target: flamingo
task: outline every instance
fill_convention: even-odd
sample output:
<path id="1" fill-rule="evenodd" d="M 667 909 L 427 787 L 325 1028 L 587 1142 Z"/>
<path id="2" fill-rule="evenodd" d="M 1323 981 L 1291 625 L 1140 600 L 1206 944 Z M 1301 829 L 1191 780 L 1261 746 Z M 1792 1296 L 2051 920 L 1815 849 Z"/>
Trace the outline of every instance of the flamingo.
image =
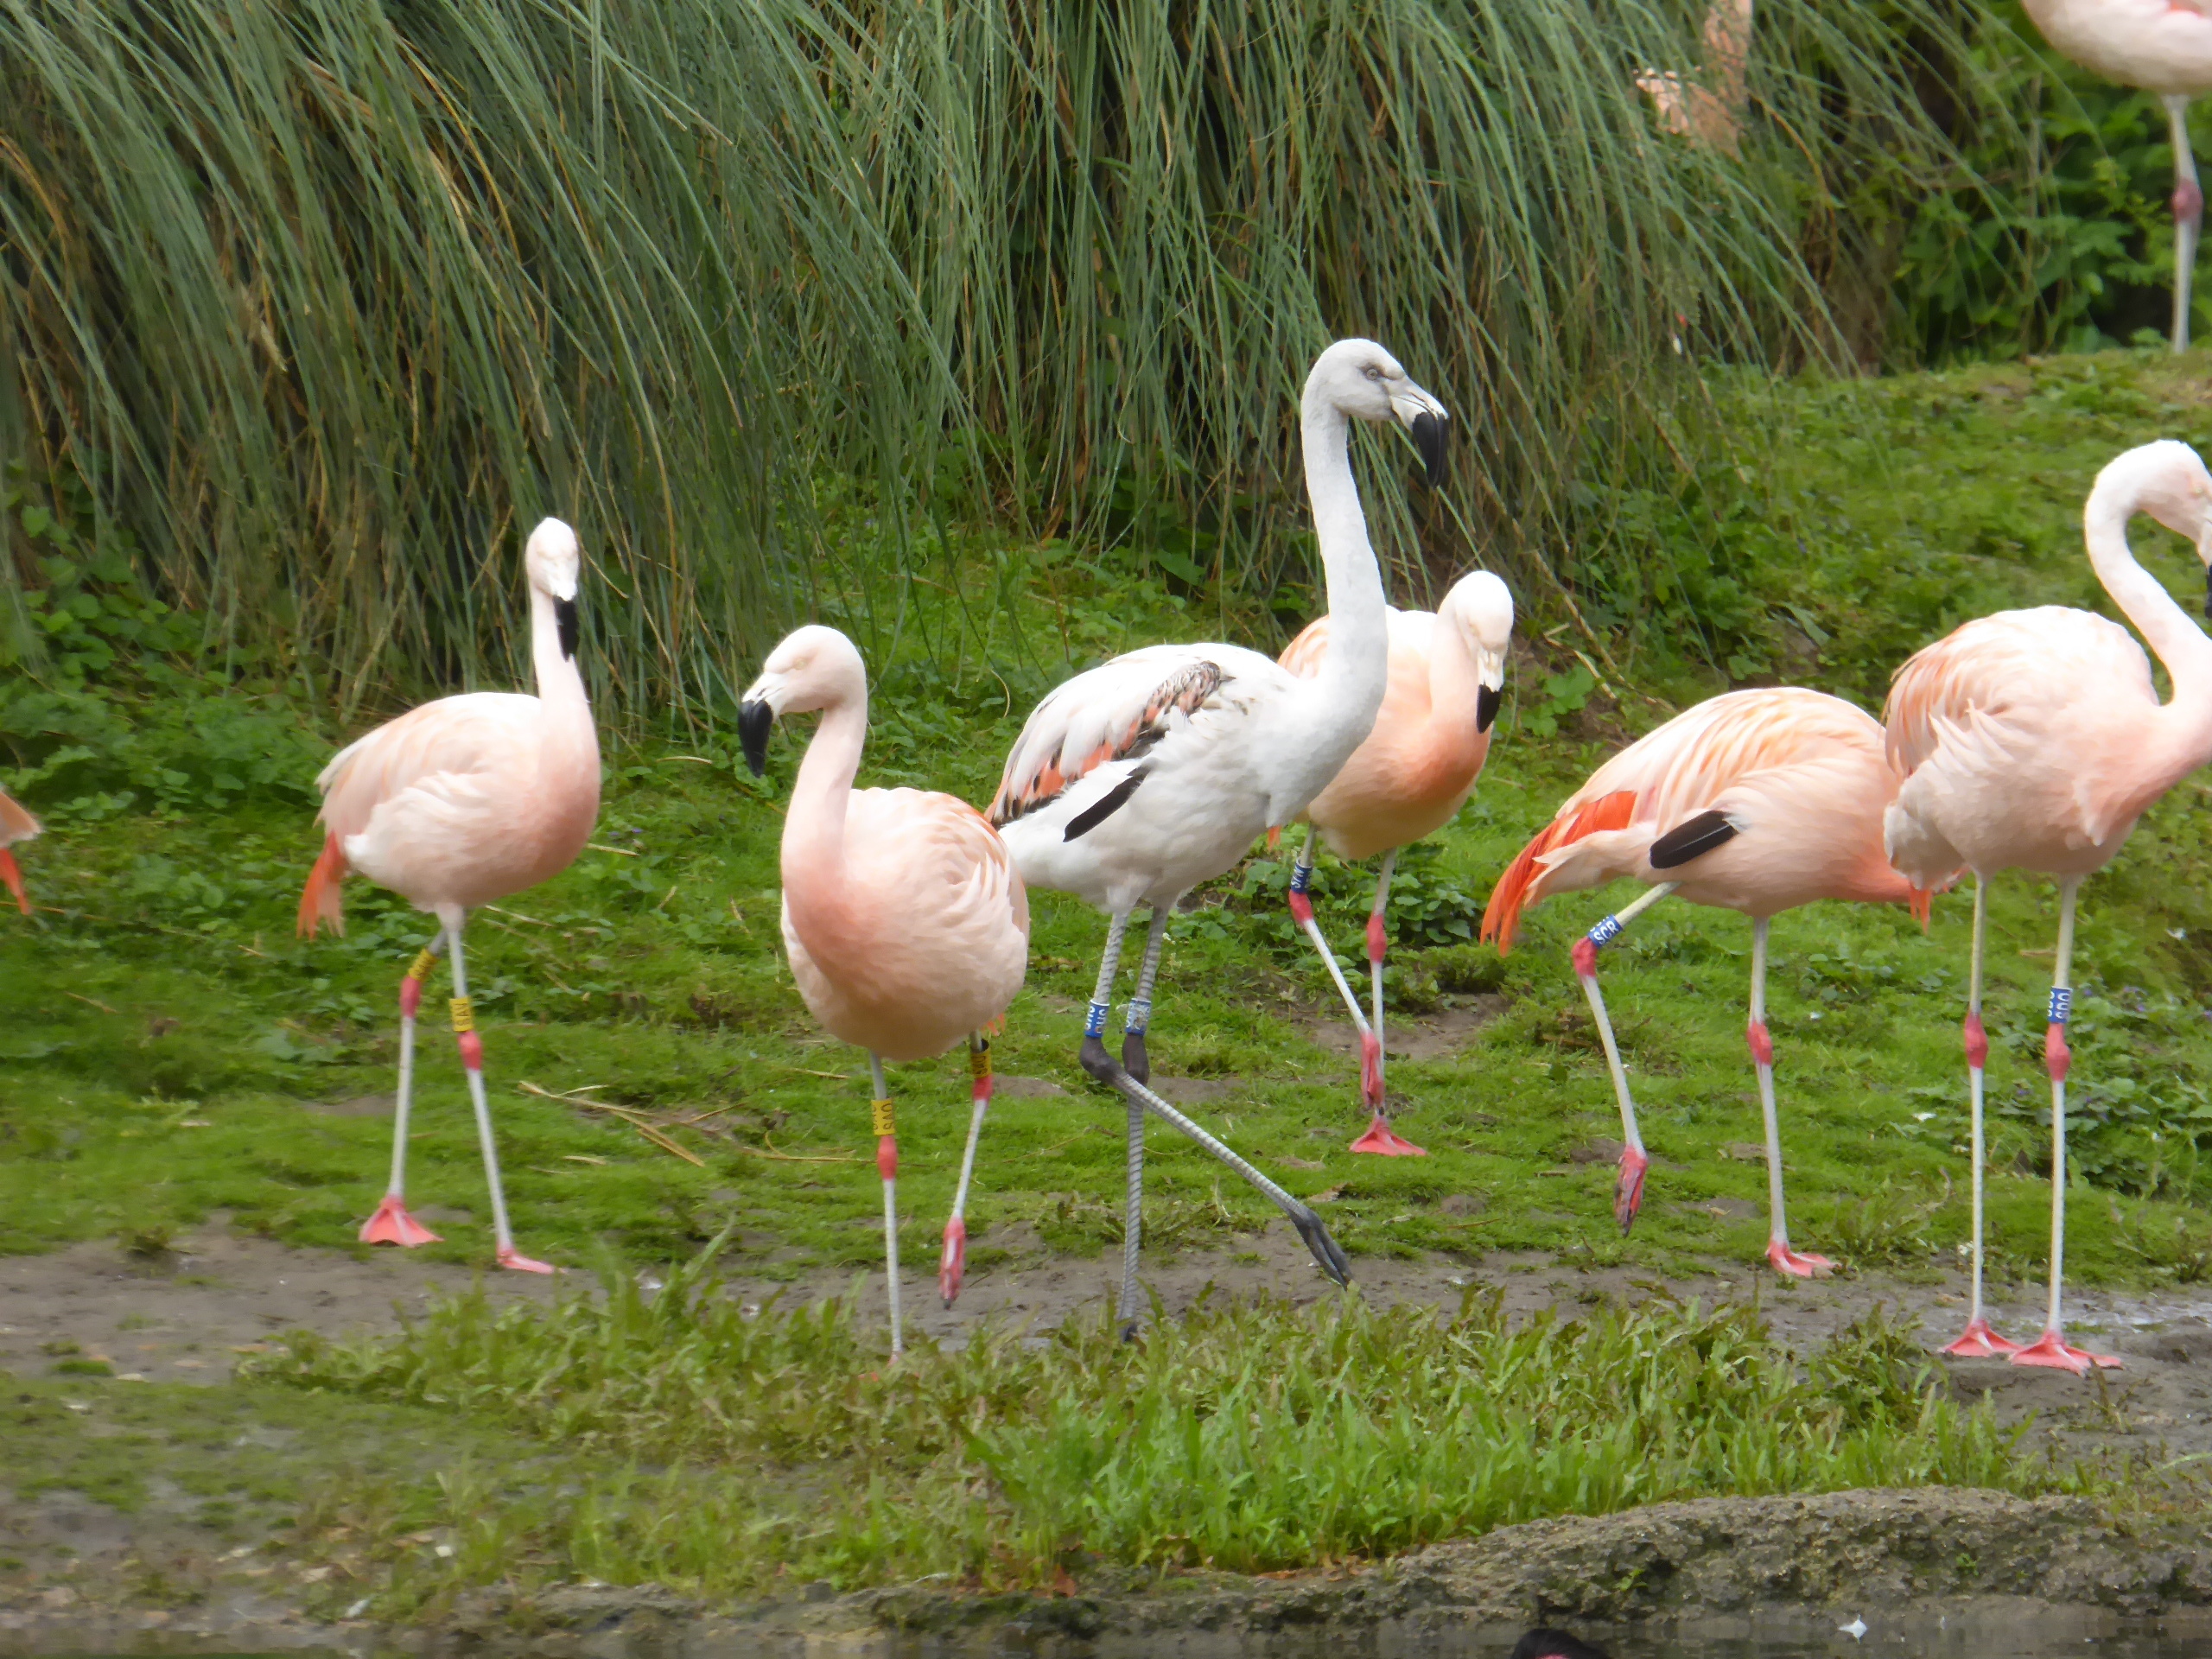
<path id="1" fill-rule="evenodd" d="M 341 882 L 354 869 L 435 916 L 439 927 L 401 979 L 401 1026 L 393 1154 L 388 1192 L 359 1232 L 360 1242 L 416 1247 L 438 1239 L 406 1210 L 404 1189 L 416 1010 L 440 952 L 450 949 L 453 986 L 450 1015 L 471 1095 L 494 1220 L 496 1261 L 502 1268 L 550 1274 L 555 1268 L 516 1251 L 506 1211 L 483 1077 L 483 1050 L 468 993 L 461 936 L 468 911 L 534 887 L 564 870 L 584 848 L 594 824 L 600 794 L 600 759 L 592 715 L 577 664 L 580 546 L 571 527 L 549 517 L 530 536 L 525 554 L 537 695 L 476 692 L 428 702 L 373 730 L 339 753 L 318 777 L 326 844 L 308 880 L 298 910 L 298 931 L 311 939 L 323 923 L 343 933 Z"/>
<path id="2" fill-rule="evenodd" d="M 1688 81 L 1677 72 L 1647 69 L 1634 78 L 1636 86 L 1650 99 L 1662 124 L 1671 133 L 1696 138 L 1732 156 L 1738 152 L 1742 119 L 1748 102 L 1745 68 L 1752 23 L 1753 0 L 1716 0 L 1708 11 L 1703 29 L 1710 86 Z"/>
<path id="3" fill-rule="evenodd" d="M 41 831 L 41 822 L 3 792 L 0 792 L 0 883 L 3 883 L 14 897 L 22 913 L 28 916 L 33 912 L 18 867 L 10 849 L 13 844 L 35 838 Z"/>
<path id="4" fill-rule="evenodd" d="M 2120 1363 L 2065 1344 L 2062 1318 L 2065 1188 L 2065 1086 L 2071 1057 L 2063 1034 L 2071 1013 L 2070 964 L 2076 897 L 2082 880 L 2114 858 L 2144 810 L 2212 755 L 2212 642 L 2133 556 L 2126 540 L 2128 521 L 2140 511 L 2191 539 L 2212 572 L 2212 474 L 2188 445 L 2165 440 L 2125 452 L 2100 472 L 2084 509 L 2085 537 L 2091 564 L 2109 596 L 2156 651 L 2173 682 L 2174 700 L 2160 704 L 2143 647 L 2120 624 L 2084 611 L 2056 607 L 2005 612 L 1973 620 L 1917 653 L 1897 670 L 1885 712 L 1889 753 L 1905 780 L 1885 820 L 1886 847 L 1897 868 L 1918 882 L 1940 868 L 1970 868 L 1976 880 L 1968 1002 L 1962 1031 L 1969 1071 L 1972 1173 L 1972 1298 L 1966 1332 L 1943 1351 L 1960 1357 L 2009 1356 L 2013 1363 L 2084 1370 Z M 1984 1069 L 1988 1048 L 1980 1014 L 1988 878 L 2010 868 L 2054 876 L 2059 884 L 2060 918 L 2044 1047 L 2052 1100 L 2052 1226 L 2047 1324 L 2042 1337 L 2024 1349 L 1995 1334 L 1983 1313 Z"/>
<path id="5" fill-rule="evenodd" d="M 997 833 L 973 807 L 949 793 L 852 788 L 867 732 L 868 694 L 864 661 L 849 638 L 833 628 L 809 625 L 792 632 L 773 650 L 741 705 L 740 732 L 750 770 L 762 775 L 770 728 L 781 714 L 822 711 L 791 791 L 781 837 L 782 929 L 793 975 L 807 1007 L 833 1034 L 868 1052 L 883 1206 L 892 1356 L 903 1352 L 896 1202 L 897 1147 L 882 1063 L 934 1056 L 966 1036 L 974 1081 L 968 1141 L 940 1267 L 940 1294 L 950 1306 L 964 1269 L 964 1206 L 992 1083 L 984 1029 L 998 1024 L 1025 979 L 1030 916 L 1024 884 Z"/>
<path id="6" fill-rule="evenodd" d="M 2212 89 L 2212 7 L 2204 0 L 2024 0 L 2024 9 L 2051 46 L 2071 60 L 2107 79 L 2159 95 L 2167 114 L 2177 179 L 2170 203 L 2176 234 L 2171 343 L 2176 353 L 2186 349 L 2189 340 L 2190 281 L 2202 219 L 2203 200 L 2187 127 L 2187 107 L 2193 98 Z"/>
<path id="7" fill-rule="evenodd" d="M 1900 781 L 1885 755 L 1882 727 L 1848 702 L 1807 689 L 1787 687 L 1734 691 L 1694 705 L 1602 765 L 1507 868 L 1485 911 L 1481 935 L 1509 950 L 1522 910 L 1557 891 L 1578 891 L 1627 876 L 1653 886 L 1634 902 L 1599 922 L 1573 946 L 1573 959 L 1598 1028 L 1622 1113 L 1624 1140 L 1614 1213 L 1624 1235 L 1639 1211 L 1647 1163 L 1627 1080 L 1596 977 L 1597 953 L 1641 912 L 1672 892 L 1696 903 L 1739 910 L 1752 921 L 1752 955 L 1747 1040 L 1756 1065 L 1764 1121 L 1770 1215 L 1769 1263 L 1787 1276 L 1823 1277 L 1834 1266 L 1826 1257 L 1792 1250 L 1787 1236 L 1779 1134 L 1764 999 L 1769 923 L 1774 914 L 1821 898 L 1909 904 L 1924 924 L 1933 894 L 1895 871 L 1883 855 L 1882 817 Z"/>
<path id="8" fill-rule="evenodd" d="M 1180 895 L 1233 868 L 1259 836 L 1290 823 L 1325 787 L 1371 731 L 1387 683 L 1386 603 L 1348 454 L 1350 420 L 1403 423 L 1421 452 L 1432 485 L 1441 479 L 1447 413 L 1379 344 L 1346 339 L 1322 352 L 1305 383 L 1300 412 L 1306 474 L 1326 585 L 1332 635 L 1314 675 L 1301 678 L 1263 654 L 1227 644 L 1158 645 L 1119 656 L 1059 685 L 1033 710 L 1009 754 L 989 813 L 1030 887 L 1074 893 L 1109 913 L 1109 922 L 1079 1058 L 1085 1071 L 1123 1095 L 1128 1109 L 1127 1193 L 1119 1316 L 1130 1332 L 1136 1318 L 1145 1112 L 1154 1112 L 1251 1183 L 1286 1213 L 1329 1278 L 1348 1283 L 1348 1261 L 1313 1211 L 1149 1089 L 1146 1037 L 1166 924 Z M 1137 906 L 1149 906 L 1151 922 L 1117 1062 L 1102 1041 L 1125 933 Z"/>
<path id="9" fill-rule="evenodd" d="M 1349 1010 L 1361 1044 L 1363 1096 L 1371 1112 L 1370 1123 L 1349 1150 L 1387 1155 L 1426 1155 L 1423 1149 L 1395 1135 L 1384 1115 L 1382 969 L 1387 944 L 1385 906 L 1397 850 L 1450 823 L 1471 793 L 1485 762 L 1500 697 L 1515 610 L 1507 585 L 1493 574 L 1478 570 L 1456 582 L 1435 613 L 1388 609 L 1389 671 L 1386 691 L 1371 734 L 1305 811 L 1308 831 L 1287 894 L 1294 916 L 1319 953 Z M 1348 861 L 1382 854 L 1367 933 L 1374 1013 L 1371 1026 L 1319 929 L 1309 895 L 1316 833 L 1336 855 Z M 1329 645 L 1330 618 L 1313 621 L 1284 651 L 1279 660 L 1292 673 L 1308 679 L 1319 675 Z"/>

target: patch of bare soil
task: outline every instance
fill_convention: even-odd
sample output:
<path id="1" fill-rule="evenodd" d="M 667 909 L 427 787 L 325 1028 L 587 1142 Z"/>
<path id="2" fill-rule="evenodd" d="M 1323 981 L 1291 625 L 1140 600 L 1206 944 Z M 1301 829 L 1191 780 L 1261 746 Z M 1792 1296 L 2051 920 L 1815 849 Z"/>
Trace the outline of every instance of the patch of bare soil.
<path id="1" fill-rule="evenodd" d="M 1507 1011 L 1510 1001 L 1501 995 L 1487 993 L 1444 998 L 1433 1010 L 1414 1015 L 1386 1006 L 1382 1039 L 1386 1057 L 1419 1060 L 1451 1058 L 1468 1049 L 1481 1029 Z M 1359 1050 L 1357 1034 L 1340 1001 L 1309 1003 L 1294 1014 L 1314 1045 L 1357 1061 Z"/>

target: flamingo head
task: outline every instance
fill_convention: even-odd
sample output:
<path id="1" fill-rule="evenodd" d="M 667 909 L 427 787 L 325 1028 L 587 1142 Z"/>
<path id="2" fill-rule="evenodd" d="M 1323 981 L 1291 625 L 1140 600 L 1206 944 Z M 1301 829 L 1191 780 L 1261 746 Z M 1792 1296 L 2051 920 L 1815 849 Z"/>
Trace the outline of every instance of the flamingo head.
<path id="1" fill-rule="evenodd" d="M 1515 613 L 1510 592 L 1502 579 L 1489 571 L 1475 571 L 1459 579 L 1438 608 L 1440 623 L 1460 630 L 1476 664 L 1479 683 L 1477 698 L 1476 729 L 1488 733 L 1498 713 Z"/>
<path id="2" fill-rule="evenodd" d="M 575 531 L 563 520 L 549 517 L 540 522 L 530 537 L 525 551 L 525 566 L 532 589 L 545 594 L 553 603 L 563 658 L 574 659 L 579 639 L 577 602 L 581 568 L 580 545 Z"/>
<path id="3" fill-rule="evenodd" d="M 866 669 L 857 648 L 839 630 L 810 624 L 791 633 L 771 652 L 759 677 L 744 696 L 740 709 L 739 733 L 748 766 L 756 777 L 764 774 L 767 740 L 774 720 L 785 714 L 817 711 L 866 700 Z"/>
<path id="4" fill-rule="evenodd" d="M 1343 414 L 1378 424 L 1395 421 L 1409 432 L 1423 460 L 1427 482 L 1433 488 L 1443 482 L 1449 414 L 1440 400 L 1408 378 L 1402 365 L 1384 348 L 1372 340 L 1351 339 L 1337 341 L 1320 354 L 1308 377 L 1303 397 L 1309 411 L 1318 404 L 1332 406 Z"/>
<path id="5" fill-rule="evenodd" d="M 2126 451 L 2102 469 L 2091 498 L 2092 512 L 2101 496 L 2113 494 L 2191 541 L 2207 570 L 2207 617 L 2212 620 L 2212 475 L 2194 448 L 2177 440 L 2161 440 Z"/>

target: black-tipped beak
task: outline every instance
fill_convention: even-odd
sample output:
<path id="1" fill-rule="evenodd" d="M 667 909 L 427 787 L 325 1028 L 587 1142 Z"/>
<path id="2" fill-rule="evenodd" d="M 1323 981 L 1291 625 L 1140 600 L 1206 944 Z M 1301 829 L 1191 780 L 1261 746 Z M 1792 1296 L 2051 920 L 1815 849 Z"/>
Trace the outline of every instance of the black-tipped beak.
<path id="1" fill-rule="evenodd" d="M 1410 431 L 1424 462 L 1427 486 L 1431 489 L 1440 488 L 1445 478 L 1447 431 L 1446 423 L 1435 414 L 1425 410 L 1414 416 Z"/>
<path id="2" fill-rule="evenodd" d="M 573 660 L 576 655 L 580 637 L 580 628 L 577 602 L 575 599 L 557 599 L 554 601 L 559 644 L 564 660 Z"/>
<path id="3" fill-rule="evenodd" d="M 772 709 L 765 699 L 745 702 L 741 708 L 738 724 L 740 738 L 747 767 L 756 778 L 765 775 L 767 743 L 774 716 Z"/>
<path id="4" fill-rule="evenodd" d="M 1502 700 L 1502 689 L 1483 684 L 1478 687 L 1477 702 L 1476 725 L 1478 733 L 1488 732 L 1495 721 Z"/>

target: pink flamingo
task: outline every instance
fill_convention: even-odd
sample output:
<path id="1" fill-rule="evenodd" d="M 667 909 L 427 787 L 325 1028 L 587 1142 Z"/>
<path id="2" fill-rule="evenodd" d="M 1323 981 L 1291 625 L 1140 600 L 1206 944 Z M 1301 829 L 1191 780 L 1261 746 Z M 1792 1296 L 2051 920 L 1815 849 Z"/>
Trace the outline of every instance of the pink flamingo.
<path id="1" fill-rule="evenodd" d="M 435 916 L 440 927 L 404 976 L 394 1146 L 388 1192 L 359 1234 L 363 1243 L 418 1246 L 438 1238 L 408 1212 L 403 1197 L 413 1070 L 415 1024 L 423 985 L 442 950 L 451 949 L 452 1020 L 474 1106 L 493 1215 L 498 1265 L 514 1270 L 550 1274 L 552 1267 L 518 1254 L 511 1234 L 482 1074 L 483 1050 L 469 999 L 461 939 L 467 912 L 547 880 L 567 868 L 588 842 L 599 807 L 600 760 L 593 720 L 577 662 L 580 547 L 569 525 L 548 518 L 531 535 L 525 554 L 537 695 L 477 692 L 430 702 L 372 731 L 340 753 L 318 777 L 327 839 L 299 903 L 298 931 L 311 938 L 323 922 L 343 932 L 341 880 L 354 869 Z"/>
<path id="2" fill-rule="evenodd" d="M 1309 829 L 1287 894 L 1293 914 L 1320 954 L 1360 1035 L 1363 1096 L 1371 1112 L 1370 1125 L 1349 1147 L 1354 1153 L 1421 1156 L 1425 1150 L 1395 1134 L 1384 1112 L 1382 970 L 1387 944 L 1385 907 L 1397 849 L 1449 823 L 1469 797 L 1484 766 L 1500 700 L 1514 613 L 1510 591 L 1497 575 L 1478 570 L 1456 582 L 1435 613 L 1388 609 L 1389 682 L 1372 732 L 1304 813 Z M 1367 933 L 1374 1009 L 1371 1026 L 1319 929 L 1309 896 L 1315 835 L 1346 862 L 1382 854 Z M 1330 618 L 1312 622 L 1281 653 L 1281 664 L 1302 678 L 1318 677 L 1329 645 Z"/>
<path id="3" fill-rule="evenodd" d="M 2190 279 L 2202 220 L 2203 202 L 2187 126 L 2187 107 L 2192 98 L 2212 89 L 2212 15 L 2204 0 L 2024 0 L 2024 9 L 2053 48 L 2075 62 L 2116 82 L 2159 94 L 2167 113 L 2177 180 L 2170 203 L 2176 236 L 2171 340 L 2174 351 L 2185 350 L 2189 339 Z"/>
<path id="4" fill-rule="evenodd" d="M 1743 114 L 1749 102 L 1745 75 L 1752 23 L 1753 0 L 1717 0 L 1707 13 L 1703 32 L 1707 52 L 1707 85 L 1688 80 L 1677 72 L 1647 69 L 1633 79 L 1637 87 L 1650 99 L 1662 124 L 1669 132 L 1696 138 L 1732 156 L 1738 152 Z"/>
<path id="5" fill-rule="evenodd" d="M 1753 924 L 1748 1041 L 1757 1070 L 1764 1122 L 1770 1213 L 1770 1263 L 1784 1274 L 1812 1278 L 1831 1271 L 1828 1259 L 1790 1249 L 1785 1222 L 1782 1159 L 1764 998 L 1769 919 L 1778 912 L 1821 899 L 1908 903 L 1924 925 L 1932 895 L 1893 870 L 1883 855 L 1881 819 L 1900 782 L 1884 753 L 1882 728 L 1861 710 L 1835 697 L 1799 687 L 1733 691 L 1692 707 L 1605 763 L 1518 855 L 1500 880 L 1484 914 L 1482 934 L 1510 950 L 1521 912 L 1557 891 L 1577 891 L 1626 877 L 1656 886 L 1575 943 L 1573 958 L 1599 1030 L 1622 1112 L 1624 1139 L 1614 1214 L 1625 1234 L 1639 1210 L 1648 1159 L 1637 1128 L 1631 1095 L 1596 977 L 1597 955 L 1635 916 L 1669 893 L 1745 913 Z"/>
<path id="6" fill-rule="evenodd" d="M 32 910 L 16 861 L 9 849 L 13 844 L 35 838 L 41 831 L 41 822 L 3 792 L 0 792 L 0 880 L 14 897 L 22 914 L 31 915 Z"/>
<path id="7" fill-rule="evenodd" d="M 2101 471 L 2084 509 L 2089 561 L 2108 594 L 2157 652 L 2173 682 L 2174 700 L 2160 704 L 2145 652 L 2123 626 L 2090 613 L 2056 606 L 2005 612 L 1973 620 L 1915 655 L 1897 671 L 1885 713 L 1890 757 L 1905 779 L 1884 824 L 1888 851 L 1897 868 L 1918 882 L 1963 865 L 1977 877 L 1968 1004 L 1963 1026 L 1971 1110 L 1973 1294 L 1966 1332 L 1943 1351 L 1967 1357 L 2009 1354 L 2013 1363 L 2083 1370 L 2120 1363 L 2065 1344 L 2062 1321 L 2065 1183 L 2065 1084 L 2071 1058 L 2063 1032 L 2071 1013 L 2070 964 L 2076 897 L 2082 880 L 2114 858 L 2142 813 L 2181 779 L 2212 758 L 2212 642 L 2132 556 L 2125 531 L 2139 511 L 2190 538 L 2212 568 L 2212 475 L 2189 446 L 2167 440 L 2126 451 Z M 1987 1044 L 1980 1017 L 1987 877 L 2011 868 L 2053 875 L 2059 881 L 2060 918 L 2044 1054 L 2052 1094 L 2052 1227 L 2047 1325 L 2039 1340 L 2022 1349 L 1993 1332 L 1983 1312 L 1983 1086 Z"/>
<path id="8" fill-rule="evenodd" d="M 1387 351 L 1372 341 L 1348 339 L 1325 349 L 1306 380 L 1300 412 L 1306 478 L 1325 581 L 1332 637 L 1315 675 L 1302 678 L 1262 653 L 1224 643 L 1155 645 L 1122 655 L 1063 683 L 1033 711 L 1007 759 L 990 812 L 1029 886 L 1074 893 L 1109 913 L 1109 925 L 1079 1058 L 1087 1072 L 1123 1095 L 1128 1112 L 1127 1191 L 1120 1316 L 1128 1329 L 1136 1319 L 1145 1112 L 1153 1112 L 1227 1165 L 1285 1211 L 1329 1278 L 1346 1283 L 1349 1262 L 1313 1211 L 1150 1089 L 1145 1038 L 1166 920 L 1182 893 L 1233 868 L 1259 836 L 1294 819 L 1319 795 L 1371 731 L 1387 683 L 1386 604 L 1348 453 L 1350 420 L 1402 423 L 1422 452 L 1432 485 L 1441 474 L 1446 414 Z M 1103 1043 L 1124 934 L 1138 905 L 1150 907 L 1150 929 L 1117 1062 Z"/>
<path id="9" fill-rule="evenodd" d="M 897 1147 L 882 1062 L 925 1058 L 967 1037 L 974 1083 L 967 1144 L 940 1266 L 940 1294 L 950 1306 L 964 1273 L 964 1208 L 992 1082 L 983 1033 L 998 1023 L 1024 982 L 1030 921 L 1025 887 L 1001 838 L 977 810 L 952 795 L 906 789 L 853 789 L 868 721 L 866 670 L 858 649 L 836 629 L 810 625 L 791 633 L 771 654 L 741 707 L 740 731 L 750 769 L 762 774 L 771 723 L 784 713 L 823 712 L 792 785 L 782 832 L 783 931 L 794 978 L 810 1010 L 836 1037 L 868 1051 L 879 1173 L 881 1177 L 892 1355 L 902 1352 L 896 1197 Z"/>

